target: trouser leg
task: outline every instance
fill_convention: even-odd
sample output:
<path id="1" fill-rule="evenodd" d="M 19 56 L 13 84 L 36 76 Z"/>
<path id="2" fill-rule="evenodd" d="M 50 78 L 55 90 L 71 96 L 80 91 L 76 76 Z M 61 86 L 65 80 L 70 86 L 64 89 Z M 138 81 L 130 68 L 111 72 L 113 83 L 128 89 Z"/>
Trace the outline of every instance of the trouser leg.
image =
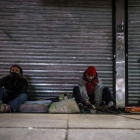
<path id="1" fill-rule="evenodd" d="M 73 96 L 75 99 L 77 103 L 78 105 L 78 103 L 82 103 L 83 105 L 84 102 L 80 93 L 80 90 L 78 86 L 75 86 L 73 89 Z"/>
<path id="2" fill-rule="evenodd" d="M 18 109 L 20 105 L 26 101 L 28 99 L 27 94 L 20 94 L 20 95 L 8 103 L 8 104 L 12 109 L 14 112 Z"/>
<path id="3" fill-rule="evenodd" d="M 115 102 L 115 100 L 109 88 L 107 87 L 106 86 L 103 90 L 102 97 L 103 102 L 104 101 L 107 106 L 109 102 L 112 101 L 114 104 Z"/>
<path id="4" fill-rule="evenodd" d="M 94 104 L 94 96 L 92 95 L 87 95 L 89 96 L 89 100 L 91 104 Z"/>

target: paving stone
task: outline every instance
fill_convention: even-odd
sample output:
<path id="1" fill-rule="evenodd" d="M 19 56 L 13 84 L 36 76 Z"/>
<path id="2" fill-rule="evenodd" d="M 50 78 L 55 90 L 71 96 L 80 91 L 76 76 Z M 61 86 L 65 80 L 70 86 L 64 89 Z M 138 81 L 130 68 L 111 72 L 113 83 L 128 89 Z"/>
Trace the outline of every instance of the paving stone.
<path id="1" fill-rule="evenodd" d="M 47 114 L 49 115 L 43 114 L 16 114 L 12 113 L 14 114 L 8 114 L 0 115 L 0 127 L 12 127 L 10 128 L 15 127 L 35 127 L 52 128 L 67 128 L 68 115 L 64 115 L 58 114 L 59 115 Z"/>
<path id="2" fill-rule="evenodd" d="M 121 115 L 124 117 L 136 120 L 140 120 L 140 114 L 135 114 L 137 115 Z"/>
<path id="3" fill-rule="evenodd" d="M 29 128 L 31 129 L 23 128 L 0 128 L 0 139 L 3 140 L 65 140 L 66 134 L 66 130 L 64 129 L 33 129 Z"/>
<path id="4" fill-rule="evenodd" d="M 119 129 L 121 130 L 117 129 L 102 129 L 104 130 L 98 129 L 71 129 L 69 130 L 68 131 L 68 140 L 138 140 L 140 137 L 140 130 L 135 130 Z"/>
<path id="5" fill-rule="evenodd" d="M 0 113 L 0 119 L 3 118 L 16 118 L 14 117 L 21 119 L 19 118 L 24 119 L 22 118 L 31 119 L 35 118 L 42 119 L 46 119 L 59 120 L 57 119 L 62 120 L 67 120 L 68 119 L 68 115 L 70 114 L 55 114 L 41 113 Z"/>
<path id="6" fill-rule="evenodd" d="M 140 121 L 137 120 L 133 120 L 129 118 L 124 117 L 120 115 L 99 115 L 87 114 L 85 115 L 70 115 L 69 118 L 69 125 L 68 123 L 69 128 L 125 128 L 140 129 Z"/>

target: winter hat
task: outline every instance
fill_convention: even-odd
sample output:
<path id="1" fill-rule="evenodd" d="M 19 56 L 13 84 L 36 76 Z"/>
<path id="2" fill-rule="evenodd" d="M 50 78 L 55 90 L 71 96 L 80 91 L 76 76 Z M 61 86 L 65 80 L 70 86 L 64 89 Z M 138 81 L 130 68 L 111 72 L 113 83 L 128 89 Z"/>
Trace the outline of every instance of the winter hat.
<path id="1" fill-rule="evenodd" d="M 95 67 L 91 66 L 87 68 L 86 74 L 89 75 L 94 75 L 95 76 L 96 75 L 96 71 Z"/>

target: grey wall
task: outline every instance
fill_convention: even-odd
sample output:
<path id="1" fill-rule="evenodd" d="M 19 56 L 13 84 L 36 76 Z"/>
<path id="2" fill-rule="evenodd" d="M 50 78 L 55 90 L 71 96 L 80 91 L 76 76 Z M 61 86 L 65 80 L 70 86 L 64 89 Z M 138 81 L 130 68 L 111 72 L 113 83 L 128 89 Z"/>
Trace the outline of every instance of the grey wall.
<path id="1" fill-rule="evenodd" d="M 103 82 L 103 86 L 108 86 L 112 91 L 113 87 L 113 58 L 112 35 L 112 0 L 77 0 L 73 1 L 59 0 L 1 0 L 0 3 L 0 78 L 9 74 L 10 65 L 16 64 L 22 66 L 24 73 L 24 77 L 29 81 L 29 88 L 28 93 L 31 99 L 49 98 L 50 97 L 58 96 L 62 93 L 72 93 L 73 87 L 77 85 L 78 78 L 79 78 L 88 66 L 95 66 Z"/>

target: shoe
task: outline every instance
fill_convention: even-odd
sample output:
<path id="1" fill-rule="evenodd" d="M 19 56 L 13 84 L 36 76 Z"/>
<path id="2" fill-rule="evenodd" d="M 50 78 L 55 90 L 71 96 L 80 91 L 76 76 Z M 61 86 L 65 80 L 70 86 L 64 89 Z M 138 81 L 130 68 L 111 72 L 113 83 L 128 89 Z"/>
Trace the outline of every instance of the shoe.
<path id="1" fill-rule="evenodd" d="M 86 108 L 85 109 L 85 105 L 84 107 L 82 103 L 79 103 L 78 105 L 81 113 L 90 113 L 90 110 Z"/>
<path id="2" fill-rule="evenodd" d="M 120 110 L 114 105 L 112 105 L 108 110 L 109 114 L 110 113 L 120 114 Z"/>
<path id="3" fill-rule="evenodd" d="M 10 106 L 6 104 L 0 104 L 0 113 L 12 112 L 11 111 Z"/>
<path id="4" fill-rule="evenodd" d="M 84 109 L 89 110 L 95 110 L 95 106 L 93 105 L 84 105 Z"/>
<path id="5" fill-rule="evenodd" d="M 78 103 L 79 109 L 83 109 L 83 104 L 82 103 Z"/>

